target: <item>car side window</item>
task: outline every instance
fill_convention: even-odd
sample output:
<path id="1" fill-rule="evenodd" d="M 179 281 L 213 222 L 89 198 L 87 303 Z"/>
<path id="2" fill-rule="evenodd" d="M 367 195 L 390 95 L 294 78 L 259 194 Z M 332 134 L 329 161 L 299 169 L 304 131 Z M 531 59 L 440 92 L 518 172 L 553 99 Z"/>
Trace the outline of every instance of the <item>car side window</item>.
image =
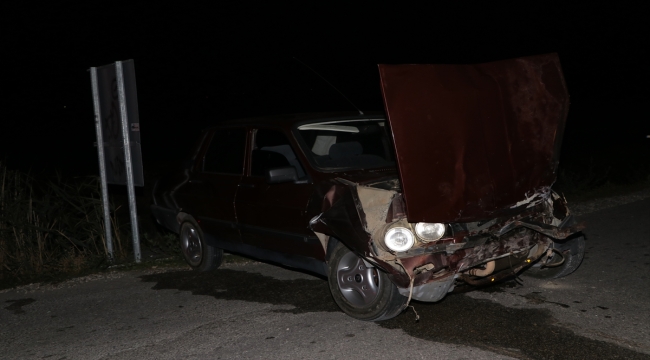
<path id="1" fill-rule="evenodd" d="M 217 129 L 214 134 L 204 159 L 203 169 L 206 172 L 239 175 L 243 175 L 246 141 L 246 133 L 245 129 L 237 128 L 231 129 Z"/>
<path id="2" fill-rule="evenodd" d="M 306 175 L 304 170 L 296 156 L 285 134 L 277 130 L 265 129 L 258 129 L 255 135 L 255 141 L 252 153 L 251 166 L 251 176 L 256 176 L 261 177 L 265 176 L 269 169 L 288 167 L 295 167 L 299 179 L 305 179 Z"/>

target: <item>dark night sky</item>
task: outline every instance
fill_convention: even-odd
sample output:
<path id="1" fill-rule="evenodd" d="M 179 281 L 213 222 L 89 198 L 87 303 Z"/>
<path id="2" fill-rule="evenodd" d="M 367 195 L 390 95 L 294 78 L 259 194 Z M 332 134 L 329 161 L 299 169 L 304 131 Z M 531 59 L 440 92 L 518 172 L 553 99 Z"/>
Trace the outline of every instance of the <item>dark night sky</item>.
<path id="1" fill-rule="evenodd" d="M 589 151 L 605 142 L 638 142 L 647 147 L 649 127 L 647 57 L 650 30 L 645 19 L 648 7 L 619 2 L 607 6 L 504 2 L 418 8 L 412 6 L 390 5 L 357 8 L 326 5 L 260 7 L 252 4 L 203 7 L 123 4 L 112 6 L 70 2 L 44 5 L 2 5 L 3 71 L 3 101 L 0 129 L 0 156 L 13 168 L 30 169 L 34 172 L 56 168 L 74 174 L 97 173 L 97 159 L 88 68 L 130 58 L 135 59 L 145 168 L 155 169 L 186 152 L 199 130 L 223 119 L 282 113 L 353 110 L 345 100 L 291 57 L 301 58 L 364 110 L 382 110 L 376 63 L 474 63 L 551 52 L 560 54 L 572 102 L 563 152 L 578 148 Z"/>

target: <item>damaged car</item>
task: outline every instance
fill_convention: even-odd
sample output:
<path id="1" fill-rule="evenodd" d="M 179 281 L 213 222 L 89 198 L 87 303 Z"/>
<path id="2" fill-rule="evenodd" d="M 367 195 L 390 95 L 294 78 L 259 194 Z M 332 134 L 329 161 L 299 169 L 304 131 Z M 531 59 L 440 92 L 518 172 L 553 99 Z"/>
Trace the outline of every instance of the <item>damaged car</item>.
<path id="1" fill-rule="evenodd" d="M 347 113 L 301 114 L 227 121 L 203 131 L 185 168 L 158 180 L 154 189 L 152 212 L 159 223 L 179 235 L 181 249 L 190 267 L 203 272 L 219 267 L 224 250 L 323 275 L 328 279 L 333 299 L 344 312 L 357 319 L 379 322 L 399 315 L 411 301 L 438 302 L 461 283 L 480 287 L 525 271 L 537 276 L 554 278 L 569 275 L 582 263 L 585 247 L 584 237 L 562 196 L 552 191 L 569 103 L 569 99 L 557 54 L 549 54 L 481 64 L 467 65 L 378 65 L 386 113 Z"/>

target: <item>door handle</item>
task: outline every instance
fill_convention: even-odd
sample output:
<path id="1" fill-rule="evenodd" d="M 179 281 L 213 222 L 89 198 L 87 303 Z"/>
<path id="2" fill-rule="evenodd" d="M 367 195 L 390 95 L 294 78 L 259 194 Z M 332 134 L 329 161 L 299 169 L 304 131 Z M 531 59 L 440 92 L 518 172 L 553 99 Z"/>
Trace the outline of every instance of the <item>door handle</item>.
<path id="1" fill-rule="evenodd" d="M 241 183 L 240 182 L 239 187 L 252 188 L 256 187 L 255 186 L 255 184 L 247 183 Z"/>

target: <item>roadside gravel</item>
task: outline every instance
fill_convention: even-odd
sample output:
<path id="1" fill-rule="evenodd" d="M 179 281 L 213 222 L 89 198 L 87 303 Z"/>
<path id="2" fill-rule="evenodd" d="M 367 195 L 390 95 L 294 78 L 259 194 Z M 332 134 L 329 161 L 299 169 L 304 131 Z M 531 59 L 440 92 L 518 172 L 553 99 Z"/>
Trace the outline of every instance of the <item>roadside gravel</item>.
<path id="1" fill-rule="evenodd" d="M 580 216 L 588 214 L 592 212 L 626 204 L 645 199 L 650 197 L 650 187 L 649 187 L 642 190 L 635 192 L 629 194 L 609 197 L 595 199 L 587 201 L 575 202 L 569 202 L 569 208 L 574 216 Z"/>

